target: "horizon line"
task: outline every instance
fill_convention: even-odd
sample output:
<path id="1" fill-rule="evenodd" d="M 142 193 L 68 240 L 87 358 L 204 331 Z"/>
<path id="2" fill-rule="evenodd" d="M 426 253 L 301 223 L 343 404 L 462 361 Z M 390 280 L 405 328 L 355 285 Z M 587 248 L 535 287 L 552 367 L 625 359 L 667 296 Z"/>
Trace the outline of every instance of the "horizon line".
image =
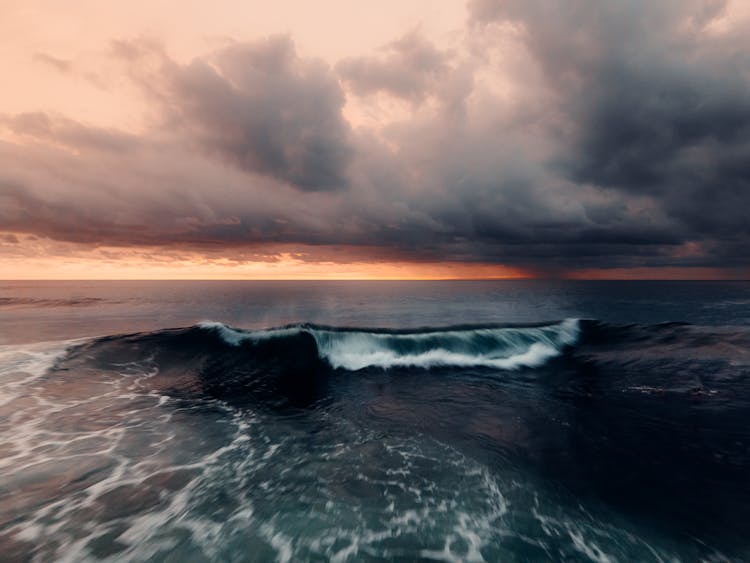
<path id="1" fill-rule="evenodd" d="M 273 278 L 0 278 L 0 282 L 28 282 L 32 281 L 49 282 L 94 281 L 115 281 L 119 282 L 132 281 L 164 281 L 177 282 L 206 281 L 267 282 L 299 282 L 322 281 L 342 282 L 379 281 L 385 282 L 398 281 L 528 281 L 532 280 L 541 281 L 654 281 L 659 282 L 678 281 L 715 282 L 719 281 L 736 282 L 750 282 L 750 278 L 630 278 L 616 277 L 610 278 L 594 277 L 590 278 L 576 277 L 515 276 L 511 277 L 476 277 L 456 278 L 452 277 L 408 278 Z"/>

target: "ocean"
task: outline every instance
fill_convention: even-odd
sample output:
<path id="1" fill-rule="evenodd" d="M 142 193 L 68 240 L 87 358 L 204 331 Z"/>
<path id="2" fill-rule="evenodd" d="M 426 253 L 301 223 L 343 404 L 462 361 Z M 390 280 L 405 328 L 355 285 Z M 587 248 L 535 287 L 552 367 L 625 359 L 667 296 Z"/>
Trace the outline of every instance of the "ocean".
<path id="1" fill-rule="evenodd" d="M 0 282 L 0 561 L 416 561 L 750 561 L 750 282 L 631 282 L 514 280 L 419 282 L 172 282 Z"/>

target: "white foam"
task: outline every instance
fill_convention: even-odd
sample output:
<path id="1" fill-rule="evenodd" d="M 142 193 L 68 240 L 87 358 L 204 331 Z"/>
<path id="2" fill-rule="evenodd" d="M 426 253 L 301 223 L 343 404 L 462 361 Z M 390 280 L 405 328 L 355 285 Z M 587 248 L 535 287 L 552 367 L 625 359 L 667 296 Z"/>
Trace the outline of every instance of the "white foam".
<path id="1" fill-rule="evenodd" d="M 15 372 L 22 372 L 36 376 L 40 376 L 53 366 L 56 361 L 63 356 L 68 349 L 75 344 L 82 342 L 84 339 L 50 342 L 44 342 L 20 345 L 0 345 L 0 376 Z"/>
<path id="2" fill-rule="evenodd" d="M 539 366 L 559 353 L 557 349 L 538 343 L 534 343 L 525 351 L 507 358 L 495 358 L 464 354 L 437 349 L 422 353 L 401 355 L 389 350 L 354 350 L 343 347 L 333 347 L 326 350 L 322 354 L 334 368 L 343 368 L 349 370 L 358 370 L 367 367 L 378 367 L 385 368 L 414 366 L 426 368 L 435 366 L 478 367 L 486 367 L 504 369 L 510 369 Z"/>
<path id="3" fill-rule="evenodd" d="M 358 370 L 367 367 L 389 368 L 410 366 L 427 368 L 436 366 L 483 367 L 502 369 L 513 369 L 538 366 L 561 353 L 562 347 L 576 343 L 579 333 L 578 320 L 570 319 L 547 327 L 482 329 L 459 331 L 431 332 L 412 334 L 390 334 L 312 330 L 321 357 L 325 359 L 335 368 Z M 399 341 L 423 342 L 429 339 L 435 339 L 433 347 L 413 353 L 398 352 Z M 496 346 L 483 349 L 471 343 L 478 338 L 494 342 Z"/>
<path id="4" fill-rule="evenodd" d="M 411 333 L 386 333 L 351 330 L 329 330 L 302 326 L 254 331 L 240 331 L 216 322 L 202 322 L 199 327 L 216 331 L 227 344 L 238 346 L 245 341 L 259 341 L 296 335 L 304 331 L 314 337 L 320 357 L 336 368 L 355 370 L 371 367 L 387 368 L 412 366 L 426 368 L 437 366 L 484 367 L 510 370 L 522 367 L 535 367 L 560 354 L 563 348 L 576 342 L 580 332 L 578 319 L 569 319 L 553 325 L 523 328 L 490 328 L 440 331 L 434 330 Z M 409 347 L 418 349 L 411 352 L 401 351 Z"/>
<path id="5" fill-rule="evenodd" d="M 300 327 L 295 327 L 261 330 L 245 331 L 234 329 L 222 323 L 213 321 L 203 321 L 197 325 L 203 329 L 216 331 L 225 343 L 234 346 L 239 346 L 242 342 L 249 341 L 256 342 L 273 338 L 277 338 L 296 335 L 305 330 Z"/>
<path id="6" fill-rule="evenodd" d="M 30 383 L 43 375 L 59 361 L 71 347 L 88 339 L 77 339 L 62 341 L 46 342 L 18 345 L 0 345 L 0 405 L 4 405 L 17 398 L 20 392 Z"/>

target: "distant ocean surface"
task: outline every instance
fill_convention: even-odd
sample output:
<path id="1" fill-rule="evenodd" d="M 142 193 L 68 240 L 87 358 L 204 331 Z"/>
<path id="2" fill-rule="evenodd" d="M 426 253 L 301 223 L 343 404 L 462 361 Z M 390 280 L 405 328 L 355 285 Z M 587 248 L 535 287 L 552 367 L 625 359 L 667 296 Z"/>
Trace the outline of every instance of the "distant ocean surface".
<path id="1" fill-rule="evenodd" d="M 750 282 L 597 282 L 569 281 L 350 282 L 0 282 L 0 560 L 343 561 L 750 561 Z"/>

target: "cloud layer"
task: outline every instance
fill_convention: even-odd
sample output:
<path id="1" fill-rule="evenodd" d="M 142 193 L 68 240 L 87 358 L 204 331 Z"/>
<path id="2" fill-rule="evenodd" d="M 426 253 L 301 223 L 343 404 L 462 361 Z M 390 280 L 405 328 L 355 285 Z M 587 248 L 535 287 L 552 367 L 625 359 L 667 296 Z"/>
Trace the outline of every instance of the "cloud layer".
<path id="1" fill-rule="evenodd" d="M 399 36 L 377 53 L 357 53 L 329 63 L 300 55 L 292 37 L 282 35 L 229 44 L 186 63 L 174 60 L 158 42 L 135 39 L 112 42 L 110 60 L 147 101 L 154 118 L 143 132 L 127 132 L 95 126 L 75 117 L 36 111 L 0 117 L 0 231 L 92 245 L 149 245 L 228 255 L 250 248 L 254 256 L 277 252 L 278 244 L 320 249 L 307 259 L 348 251 L 377 260 L 456 261 L 505 264 L 543 273 L 596 268 L 701 266 L 747 269 L 750 258 L 750 50 L 748 25 L 725 25 L 726 5 L 714 0 L 641 2 L 470 0 L 466 26 L 452 43 L 442 45 L 415 29 Z M 54 54 L 37 53 L 34 59 L 74 77 L 76 71 Z"/>

